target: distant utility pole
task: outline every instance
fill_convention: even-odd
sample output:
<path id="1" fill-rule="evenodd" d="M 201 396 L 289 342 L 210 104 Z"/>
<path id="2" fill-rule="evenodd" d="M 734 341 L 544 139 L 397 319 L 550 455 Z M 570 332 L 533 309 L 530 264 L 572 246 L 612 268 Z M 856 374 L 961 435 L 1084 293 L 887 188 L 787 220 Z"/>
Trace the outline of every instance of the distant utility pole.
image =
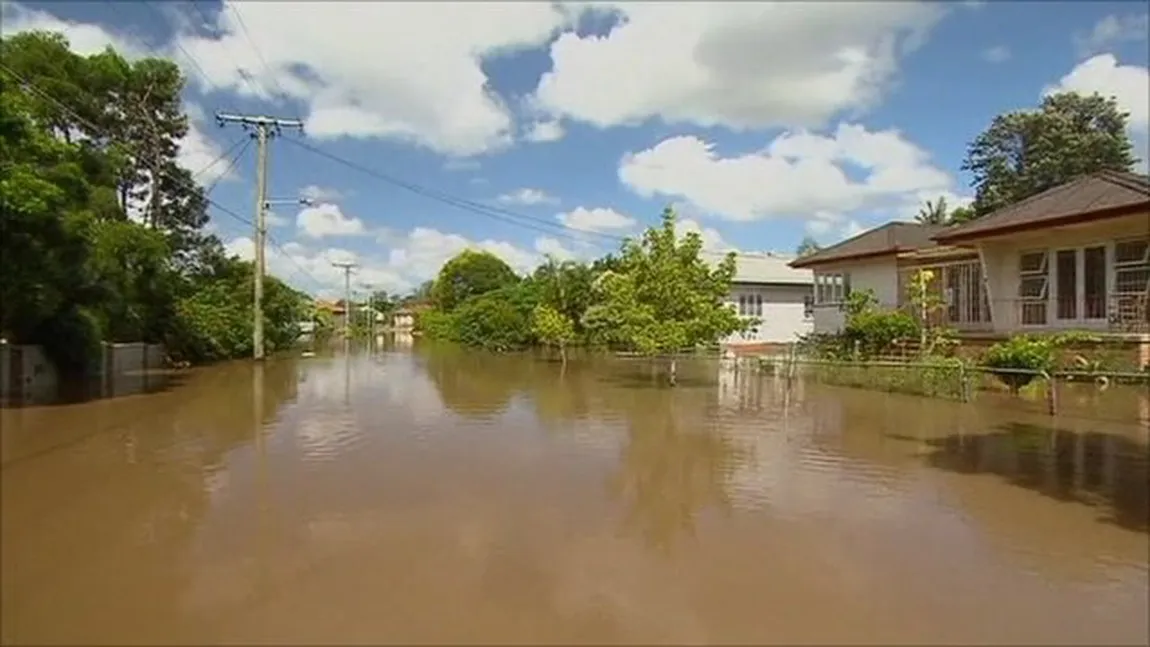
<path id="1" fill-rule="evenodd" d="M 282 133 L 283 128 L 296 128 L 302 132 L 304 123 L 300 120 L 282 119 L 274 117 L 217 113 L 215 118 L 221 127 L 231 123 L 238 123 L 247 130 L 252 131 L 258 143 L 257 176 L 257 188 L 254 241 L 255 253 L 255 260 L 253 310 L 253 357 L 258 360 L 264 358 L 263 320 L 262 316 L 263 280 L 266 271 L 265 256 L 267 197 L 267 144 L 269 139 Z"/>
<path id="2" fill-rule="evenodd" d="M 350 276 L 351 272 L 357 265 L 351 262 L 332 262 L 333 266 L 343 269 L 345 276 L 345 305 L 344 309 L 345 331 L 345 336 L 350 336 L 351 331 L 350 324 L 350 314 L 352 307 L 351 299 Z"/>
<path id="3" fill-rule="evenodd" d="M 374 291 L 373 293 L 374 284 L 368 283 L 360 283 L 361 287 L 363 287 L 367 293 L 367 299 L 369 322 L 369 350 L 373 350 L 375 341 L 375 322 L 376 312 L 374 308 Z"/>

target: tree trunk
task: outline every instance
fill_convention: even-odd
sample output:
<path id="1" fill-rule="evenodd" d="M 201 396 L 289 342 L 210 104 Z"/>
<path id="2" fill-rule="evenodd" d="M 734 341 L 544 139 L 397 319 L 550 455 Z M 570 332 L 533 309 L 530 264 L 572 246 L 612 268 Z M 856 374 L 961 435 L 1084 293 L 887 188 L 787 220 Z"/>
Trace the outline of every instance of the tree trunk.
<path id="1" fill-rule="evenodd" d="M 561 344 L 559 348 L 560 352 L 562 366 L 565 367 L 567 363 L 567 357 L 565 345 Z"/>
<path id="2" fill-rule="evenodd" d="M 671 386 L 677 386 L 677 360 L 672 357 L 670 364 L 669 382 Z"/>

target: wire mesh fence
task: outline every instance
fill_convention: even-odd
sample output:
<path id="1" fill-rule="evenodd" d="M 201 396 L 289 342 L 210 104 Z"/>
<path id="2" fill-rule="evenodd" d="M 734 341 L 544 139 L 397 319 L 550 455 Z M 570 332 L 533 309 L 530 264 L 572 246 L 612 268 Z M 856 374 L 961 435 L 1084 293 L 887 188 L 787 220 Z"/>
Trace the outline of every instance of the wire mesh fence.
<path id="1" fill-rule="evenodd" d="M 969 402 L 984 399 L 993 399 L 1000 402 L 1005 398 L 1017 400 L 1022 407 L 1040 409 L 1050 415 L 1064 415 L 1076 412 L 1093 416 L 1112 414 L 1118 420 L 1146 420 L 1150 425 L 1150 372 L 1061 370 L 1047 371 L 979 366 L 954 358 L 923 360 L 880 359 L 861 361 L 815 359 L 792 354 L 760 358 L 756 366 L 760 371 L 789 380 L 802 379 L 824 384 L 899 393 Z"/>

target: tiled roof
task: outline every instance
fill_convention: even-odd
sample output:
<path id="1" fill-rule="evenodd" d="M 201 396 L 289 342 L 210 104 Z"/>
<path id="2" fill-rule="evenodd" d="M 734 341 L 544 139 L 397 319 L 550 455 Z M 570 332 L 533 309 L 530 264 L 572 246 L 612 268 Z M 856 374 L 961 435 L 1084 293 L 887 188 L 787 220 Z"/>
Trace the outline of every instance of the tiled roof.
<path id="1" fill-rule="evenodd" d="M 790 264 L 792 268 L 802 268 L 857 258 L 878 256 L 932 247 L 938 244 L 931 238 L 946 228 L 942 225 L 928 225 L 912 222 L 895 221 L 867 231 L 827 248 L 806 256 L 793 260 Z"/>
<path id="2" fill-rule="evenodd" d="M 791 268 L 789 264 L 796 257 L 770 253 L 741 253 L 736 255 L 736 272 L 733 282 L 742 283 L 808 285 L 813 285 L 813 273 L 809 270 Z"/>
<path id="3" fill-rule="evenodd" d="M 1033 228 L 1039 226 L 1053 226 L 1086 219 L 1120 215 L 1140 209 L 1150 210 L 1150 179 L 1145 175 L 1112 171 L 1102 171 L 1075 179 L 977 219 L 948 229 L 938 235 L 937 240 L 945 242 L 963 240 Z"/>

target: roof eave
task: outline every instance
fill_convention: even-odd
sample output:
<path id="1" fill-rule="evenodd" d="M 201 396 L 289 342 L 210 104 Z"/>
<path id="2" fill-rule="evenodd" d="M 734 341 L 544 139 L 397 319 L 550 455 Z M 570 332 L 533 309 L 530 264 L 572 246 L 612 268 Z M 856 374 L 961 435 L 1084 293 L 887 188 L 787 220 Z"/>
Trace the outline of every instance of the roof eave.
<path id="1" fill-rule="evenodd" d="M 838 256 L 821 259 L 797 259 L 788 265 L 795 269 L 805 269 L 851 261 L 882 257 L 910 250 L 905 248 L 893 247 L 887 249 L 871 252 Z"/>
<path id="2" fill-rule="evenodd" d="M 931 238 L 939 244 L 951 245 L 974 241 L 980 239 L 1034 230 L 1054 226 L 1062 226 L 1076 224 L 1093 220 L 1100 220 L 1124 216 L 1150 210 L 1150 200 L 1143 202 L 1134 203 L 1103 209 L 1070 214 L 1054 219 L 1022 222 L 1000 227 L 978 229 L 964 234 L 960 228 L 955 231 L 937 235 Z"/>

